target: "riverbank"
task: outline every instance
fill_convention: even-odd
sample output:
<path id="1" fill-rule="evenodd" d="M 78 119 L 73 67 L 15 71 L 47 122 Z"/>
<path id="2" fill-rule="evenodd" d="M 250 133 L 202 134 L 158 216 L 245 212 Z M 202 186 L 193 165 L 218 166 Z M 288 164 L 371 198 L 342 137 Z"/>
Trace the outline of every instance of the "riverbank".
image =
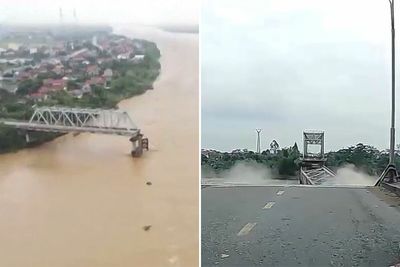
<path id="1" fill-rule="evenodd" d="M 150 140 L 150 151 L 141 158 L 132 159 L 130 155 L 130 143 L 125 137 L 102 135 L 82 134 L 75 136 L 68 134 L 38 147 L 0 156 L 0 209 L 6 220 L 0 221 L 0 234 L 1 266 L 75 266 L 80 267 L 97 266 L 194 266 L 198 264 L 198 89 L 198 36 L 191 34 L 173 34 L 150 28 L 134 28 L 127 25 L 118 29 L 120 33 L 156 42 L 161 52 L 161 74 L 154 84 L 154 88 L 139 96 L 122 101 L 118 106 L 126 110 Z M 144 226 L 150 226 L 147 232 Z"/>

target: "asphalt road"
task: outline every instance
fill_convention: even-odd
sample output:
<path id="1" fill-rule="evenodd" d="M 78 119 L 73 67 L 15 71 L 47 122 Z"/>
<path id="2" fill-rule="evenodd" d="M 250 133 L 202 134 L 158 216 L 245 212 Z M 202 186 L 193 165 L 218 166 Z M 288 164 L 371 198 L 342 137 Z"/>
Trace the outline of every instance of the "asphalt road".
<path id="1" fill-rule="evenodd" d="M 292 177 L 289 179 L 259 179 L 255 181 L 254 180 L 250 180 L 250 181 L 228 178 L 202 178 L 201 181 L 202 186 L 217 186 L 226 185 L 230 186 L 251 185 L 275 185 L 273 186 L 279 185 L 283 186 L 290 185 L 299 185 L 299 182 L 298 177 Z"/>
<path id="2" fill-rule="evenodd" d="M 206 187 L 202 189 L 202 266 L 320 266 L 389 266 L 400 262 L 400 199 L 393 194 L 379 188 L 338 188 L 279 186 L 261 186 L 257 187 L 240 186 L 236 187 Z"/>

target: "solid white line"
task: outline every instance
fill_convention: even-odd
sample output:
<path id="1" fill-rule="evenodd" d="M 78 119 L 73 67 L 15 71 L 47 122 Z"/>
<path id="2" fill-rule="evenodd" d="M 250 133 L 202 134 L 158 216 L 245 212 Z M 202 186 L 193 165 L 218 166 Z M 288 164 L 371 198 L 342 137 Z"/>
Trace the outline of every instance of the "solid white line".
<path id="1" fill-rule="evenodd" d="M 238 232 L 237 236 L 240 236 L 247 235 L 252 229 L 253 228 L 255 227 L 256 223 L 248 223 Z"/>
<path id="2" fill-rule="evenodd" d="M 285 192 L 281 190 L 277 192 L 277 195 L 281 195 Z"/>
<path id="3" fill-rule="evenodd" d="M 268 209 L 272 208 L 272 206 L 276 203 L 274 202 L 269 202 L 262 208 L 264 209 Z"/>

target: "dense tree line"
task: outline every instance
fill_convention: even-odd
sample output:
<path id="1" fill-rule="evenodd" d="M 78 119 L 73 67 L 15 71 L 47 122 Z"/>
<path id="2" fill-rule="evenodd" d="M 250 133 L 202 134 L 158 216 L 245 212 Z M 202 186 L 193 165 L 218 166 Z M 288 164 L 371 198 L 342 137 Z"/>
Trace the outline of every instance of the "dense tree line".
<path id="1" fill-rule="evenodd" d="M 256 162 L 262 164 L 281 175 L 295 175 L 297 170 L 299 169 L 299 162 L 300 153 L 296 143 L 291 147 L 281 149 L 283 150 L 279 150 L 275 153 L 271 153 L 268 149 L 259 154 L 252 151 L 244 151 L 235 153 L 221 152 L 217 152 L 213 153 L 208 156 L 202 155 L 201 159 L 201 163 L 203 167 L 211 168 L 213 170 L 218 173 L 218 172 L 229 169 L 237 163 L 241 161 L 251 161 Z"/>
<path id="2" fill-rule="evenodd" d="M 330 152 L 326 154 L 327 160 L 326 164 L 332 168 L 335 169 L 344 165 L 348 164 L 352 164 L 361 170 L 371 175 L 380 175 L 383 171 L 387 165 L 389 160 L 389 156 L 387 152 L 383 152 L 370 145 L 366 145 L 359 143 L 360 144 L 343 149 L 341 149 L 335 152 Z M 399 154 L 395 159 L 396 168 L 400 168 L 400 159 Z"/>
<path id="3" fill-rule="evenodd" d="M 216 151 L 206 156 L 202 154 L 201 161 L 202 167 L 213 170 L 217 173 L 231 168 L 237 163 L 241 161 L 254 161 L 263 164 L 277 174 L 291 176 L 296 175 L 300 168 L 300 160 L 301 154 L 298 149 L 296 142 L 294 146 L 277 151 L 277 153 L 272 153 L 268 150 L 264 151 L 260 154 L 250 151 L 244 151 L 235 153 L 221 152 Z M 351 164 L 358 169 L 371 175 L 380 175 L 388 163 L 389 159 L 388 153 L 379 150 L 372 146 L 359 143 L 357 145 L 331 152 L 326 153 L 326 165 L 335 170 L 346 165 Z M 400 168 L 400 154 L 395 161 L 397 168 Z"/>
<path id="4" fill-rule="evenodd" d="M 22 96 L 29 95 L 29 94 L 37 92 L 38 89 L 42 86 L 43 82 L 41 79 L 27 79 L 29 80 L 25 80 L 19 83 L 17 93 L 18 94 Z"/>

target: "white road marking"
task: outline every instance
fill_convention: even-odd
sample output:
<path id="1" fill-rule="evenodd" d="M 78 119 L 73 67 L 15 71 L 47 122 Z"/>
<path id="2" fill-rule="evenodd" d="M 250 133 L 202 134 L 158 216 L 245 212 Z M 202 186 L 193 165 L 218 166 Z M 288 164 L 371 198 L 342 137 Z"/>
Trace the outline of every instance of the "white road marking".
<path id="1" fill-rule="evenodd" d="M 285 192 L 281 190 L 277 192 L 277 195 L 281 195 Z"/>
<path id="2" fill-rule="evenodd" d="M 237 235 L 237 236 L 241 236 L 246 235 L 253 229 L 251 228 L 254 228 L 257 223 L 247 223 L 239 232 Z"/>
<path id="3" fill-rule="evenodd" d="M 264 209 L 268 209 L 272 208 L 272 206 L 276 203 L 274 202 L 269 202 L 262 208 Z"/>

